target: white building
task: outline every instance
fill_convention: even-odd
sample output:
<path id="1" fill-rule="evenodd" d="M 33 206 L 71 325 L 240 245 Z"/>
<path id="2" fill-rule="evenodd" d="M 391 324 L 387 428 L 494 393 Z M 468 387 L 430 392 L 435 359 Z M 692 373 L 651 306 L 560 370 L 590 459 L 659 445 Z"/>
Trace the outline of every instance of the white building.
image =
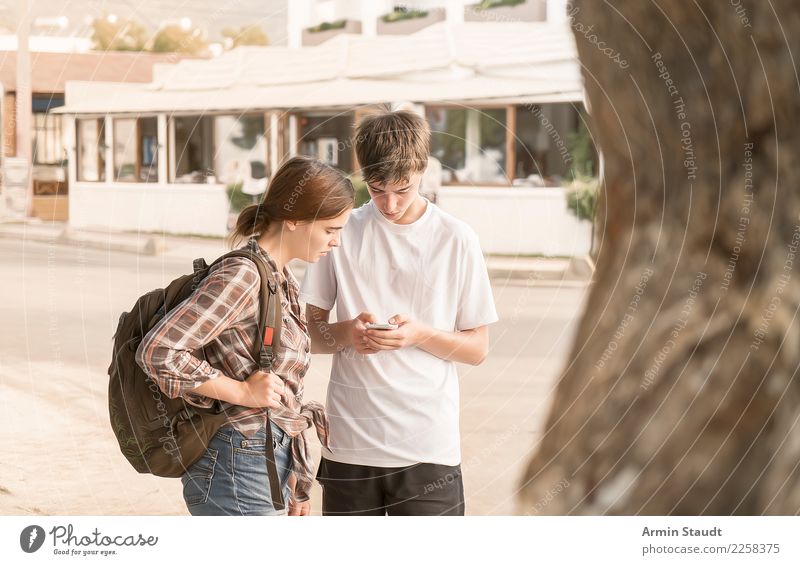
<path id="1" fill-rule="evenodd" d="M 542 23 L 466 23 L 451 25 L 443 21 L 406 36 L 343 34 L 317 47 L 240 48 L 214 59 L 155 66 L 151 85 L 67 82 L 64 136 L 71 149 L 69 218 L 72 226 L 221 235 L 226 233 L 228 210 L 227 186 L 238 180 L 267 176 L 287 157 L 297 153 L 316 155 L 351 173 L 358 173 L 351 138 L 355 121 L 374 104 L 411 101 L 422 107 L 434 130 L 433 153 L 444 165 L 440 205 L 470 223 L 479 232 L 485 252 L 571 255 L 586 253 L 589 243 L 589 223 L 577 221 L 566 208 L 564 192 L 557 180 L 567 170 L 566 136 L 577 129 L 583 92 L 573 41 L 567 26 Z M 550 188 L 535 186 L 543 178 Z"/>
<path id="2" fill-rule="evenodd" d="M 499 6 L 490 10 L 478 9 L 476 0 L 416 0 L 409 2 L 398 2 L 390 0 L 293 0 L 287 4 L 287 40 L 290 47 L 298 47 L 318 44 L 341 32 L 361 34 L 368 37 L 385 34 L 409 34 L 441 21 L 457 25 L 466 21 L 487 22 L 539 22 L 562 23 L 566 18 L 566 0 L 527 0 L 508 6 Z M 325 26 L 333 29 L 318 29 Z"/>

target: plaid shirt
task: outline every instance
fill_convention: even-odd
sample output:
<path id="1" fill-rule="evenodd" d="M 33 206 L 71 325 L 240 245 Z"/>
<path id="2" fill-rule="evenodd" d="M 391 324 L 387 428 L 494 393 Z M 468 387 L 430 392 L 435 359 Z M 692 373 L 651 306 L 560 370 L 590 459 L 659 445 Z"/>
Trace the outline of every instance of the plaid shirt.
<path id="1" fill-rule="evenodd" d="M 199 287 L 183 302 L 167 314 L 144 338 L 137 351 L 137 362 L 169 398 L 183 397 L 189 404 L 205 408 L 212 406 L 214 399 L 192 392 L 195 388 L 210 380 L 224 375 L 242 382 L 260 368 L 252 353 L 258 332 L 260 292 L 261 287 L 257 268 L 246 258 L 229 258 L 215 265 Z M 302 405 L 303 380 L 310 362 L 310 343 L 306 321 L 299 304 L 299 285 L 288 268 L 279 274 L 276 264 L 252 237 L 246 246 L 265 258 L 281 285 L 283 320 L 280 337 L 280 347 L 276 348 L 272 372 L 282 378 L 287 390 L 287 397 L 279 408 L 270 409 L 270 419 L 292 438 L 292 455 L 297 482 L 294 495 L 296 501 L 309 500 L 313 477 L 312 457 L 303 432 L 313 425 L 323 445 L 327 446 L 328 426 L 323 406 L 315 401 Z M 266 409 L 246 407 L 224 403 L 230 424 L 246 436 L 251 437 L 266 425 Z M 194 355 L 203 347 L 207 361 Z"/>

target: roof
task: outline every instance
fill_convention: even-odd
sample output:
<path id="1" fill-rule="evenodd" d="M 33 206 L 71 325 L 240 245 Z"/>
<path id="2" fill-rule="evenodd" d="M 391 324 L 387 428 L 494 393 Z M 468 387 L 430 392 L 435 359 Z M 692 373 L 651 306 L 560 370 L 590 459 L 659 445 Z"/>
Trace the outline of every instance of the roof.
<path id="1" fill-rule="evenodd" d="M 421 102 L 443 102 L 501 99 L 538 102 L 583 100 L 583 90 L 574 42 L 568 26 L 543 23 L 494 23 L 476 22 L 454 26 L 444 23 L 436 24 L 411 35 L 370 37 L 342 34 L 318 46 L 297 48 L 277 47 L 243 47 L 209 60 L 185 60 L 173 65 L 156 65 L 153 82 L 147 85 L 95 84 L 90 88 L 80 83 L 68 83 L 65 113 L 181 111 L 198 111 L 347 106 L 406 100 Z"/>
<path id="2" fill-rule="evenodd" d="M 183 58 L 183 55 L 109 51 L 107 52 L 68 53 L 30 52 L 31 82 L 32 92 L 49 93 L 65 92 L 65 83 L 70 80 L 112 82 L 150 83 L 153 78 L 153 65 L 157 64 L 172 63 Z M 0 81 L 7 92 L 16 90 L 16 51 L 0 51 Z"/>

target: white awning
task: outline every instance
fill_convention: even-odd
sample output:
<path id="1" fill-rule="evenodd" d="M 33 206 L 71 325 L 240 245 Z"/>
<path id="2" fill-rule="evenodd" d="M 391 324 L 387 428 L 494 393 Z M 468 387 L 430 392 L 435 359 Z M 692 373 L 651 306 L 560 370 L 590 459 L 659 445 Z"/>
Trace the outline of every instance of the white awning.
<path id="1" fill-rule="evenodd" d="M 428 103 L 475 102 L 505 99 L 534 103 L 583 100 L 583 88 L 573 39 L 568 27 L 543 23 L 494 23 L 474 22 L 456 26 L 439 23 L 409 36 L 380 36 L 340 35 L 318 46 L 294 49 L 283 47 L 248 47 L 236 49 L 211 60 L 184 60 L 174 65 L 159 65 L 154 68 L 154 81 L 148 84 L 66 82 L 66 106 L 57 111 L 69 114 L 237 111 L 306 108 L 332 108 L 401 101 Z"/>

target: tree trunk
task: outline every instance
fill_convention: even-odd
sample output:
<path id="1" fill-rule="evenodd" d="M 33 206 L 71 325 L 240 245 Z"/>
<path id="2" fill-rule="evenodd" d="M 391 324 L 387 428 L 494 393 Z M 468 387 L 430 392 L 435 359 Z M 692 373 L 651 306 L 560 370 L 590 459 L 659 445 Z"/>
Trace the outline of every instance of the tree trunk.
<path id="1" fill-rule="evenodd" d="M 800 9 L 793 0 L 600 1 L 578 0 L 569 9 L 583 71 L 594 137 L 603 156 L 603 187 L 598 209 L 601 236 L 595 279 L 567 366 L 557 384 L 543 436 L 520 484 L 519 511 L 524 514 L 794 514 L 800 511 L 800 323 L 796 317 L 800 300 L 800 195 L 800 127 L 800 81 L 795 63 L 800 61 Z"/>

